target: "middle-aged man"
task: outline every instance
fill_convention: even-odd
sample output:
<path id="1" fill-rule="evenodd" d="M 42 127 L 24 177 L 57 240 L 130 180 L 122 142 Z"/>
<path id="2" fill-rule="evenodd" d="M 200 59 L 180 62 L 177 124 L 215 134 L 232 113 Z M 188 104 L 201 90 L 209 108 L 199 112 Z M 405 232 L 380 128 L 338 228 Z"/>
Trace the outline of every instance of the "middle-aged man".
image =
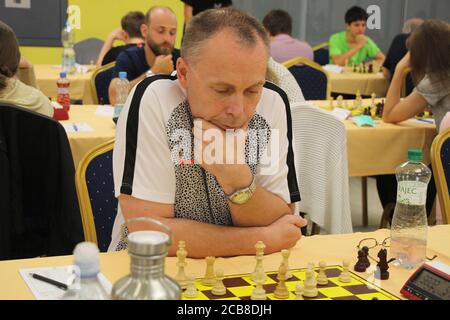
<path id="1" fill-rule="evenodd" d="M 115 192 L 120 204 L 113 230 L 110 250 L 119 250 L 126 247 L 125 237 L 128 232 L 147 229 L 152 225 L 125 222 L 134 217 L 153 217 L 171 228 L 174 240 L 168 255 L 175 255 L 177 241 L 186 240 L 188 256 L 195 257 L 254 254 L 256 241 L 262 240 L 266 245 L 265 253 L 270 253 L 294 246 L 301 236 L 300 228 L 306 224 L 305 220 L 293 213 L 293 204 L 300 200 L 294 165 L 289 104 L 286 94 L 278 87 L 265 81 L 269 53 L 267 36 L 263 28 L 256 20 L 237 10 L 230 8 L 205 11 L 194 17 L 187 28 L 177 65 L 177 75 L 157 75 L 149 77 L 133 88 L 118 121 L 113 161 Z"/>
<path id="2" fill-rule="evenodd" d="M 366 36 L 365 33 L 368 17 L 367 12 L 362 8 L 354 6 L 347 10 L 345 16 L 346 30 L 332 35 L 329 41 L 329 51 L 331 63 L 342 66 L 348 61 L 349 63 L 357 65 L 368 60 L 376 60 L 381 67 L 385 57 L 373 40 Z"/>
<path id="3" fill-rule="evenodd" d="M 148 76 L 154 74 L 171 74 L 174 70 L 177 58 L 179 57 L 179 50 L 174 48 L 177 30 L 177 21 L 175 13 L 168 7 L 157 7 L 150 8 L 146 15 L 145 24 L 141 24 L 141 33 L 145 40 L 144 46 L 130 48 L 120 53 L 116 60 L 115 73 L 115 77 L 122 71 L 127 72 L 127 77 L 130 82 L 130 89 L 139 82 Z M 116 94 L 115 89 L 115 84 L 118 79 L 114 77 L 109 86 L 109 101 L 114 106 Z"/>

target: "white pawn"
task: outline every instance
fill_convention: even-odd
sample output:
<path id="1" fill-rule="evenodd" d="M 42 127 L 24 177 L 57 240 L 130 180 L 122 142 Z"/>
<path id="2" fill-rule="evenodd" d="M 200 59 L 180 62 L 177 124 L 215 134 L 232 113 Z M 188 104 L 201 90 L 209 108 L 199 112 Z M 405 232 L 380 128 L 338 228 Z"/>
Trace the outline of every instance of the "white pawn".
<path id="1" fill-rule="evenodd" d="M 344 283 L 348 283 L 351 282 L 351 275 L 349 271 L 349 267 L 350 263 L 347 259 L 343 261 L 343 270 L 340 275 L 339 277 L 339 281 Z"/>
<path id="2" fill-rule="evenodd" d="M 317 281 L 318 285 L 326 285 L 328 284 L 328 280 L 327 276 L 325 272 L 326 264 L 324 261 L 320 261 L 322 262 L 319 262 L 319 268 L 320 266 L 319 272 L 317 277 Z"/>
<path id="3" fill-rule="evenodd" d="M 214 286 L 211 292 L 214 295 L 220 296 L 221 295 L 225 295 L 226 293 L 226 289 L 223 283 L 223 277 L 224 279 L 223 273 L 224 275 L 223 270 L 218 269 L 216 272 L 216 281 Z"/>
<path id="4" fill-rule="evenodd" d="M 251 296 L 251 300 L 265 300 L 267 299 L 266 294 L 266 292 L 263 286 L 264 282 L 265 284 L 266 277 L 265 273 L 261 273 L 255 276 L 255 281 L 256 285 L 253 291 Z"/>
<path id="5" fill-rule="evenodd" d="M 311 298 L 316 297 L 318 294 L 317 286 L 317 282 L 314 275 L 314 271 L 310 269 L 306 269 L 306 278 L 304 284 L 304 289 L 303 296 Z"/>
<path id="6" fill-rule="evenodd" d="M 185 297 L 189 298 L 193 298 L 197 297 L 198 293 L 198 291 L 195 285 L 195 278 L 192 274 L 187 276 L 187 287 L 184 293 Z"/>
<path id="7" fill-rule="evenodd" d="M 295 291 L 295 296 L 294 300 L 304 300 L 303 295 L 303 285 L 301 284 L 296 284 Z"/>

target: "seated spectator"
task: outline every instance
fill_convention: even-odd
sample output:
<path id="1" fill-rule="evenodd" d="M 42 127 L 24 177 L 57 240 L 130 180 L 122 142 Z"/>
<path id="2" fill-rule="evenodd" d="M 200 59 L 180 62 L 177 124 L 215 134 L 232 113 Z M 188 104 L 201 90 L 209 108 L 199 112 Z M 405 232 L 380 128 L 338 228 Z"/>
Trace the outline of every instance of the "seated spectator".
<path id="1" fill-rule="evenodd" d="M 369 60 L 376 60 L 381 67 L 385 57 L 384 55 L 374 41 L 365 35 L 366 26 L 368 15 L 366 11 L 360 7 L 354 6 L 347 11 L 345 15 L 346 30 L 332 35 L 329 40 L 329 45 L 330 63 L 342 66 L 348 61 L 349 64 L 354 64 L 358 65 Z"/>
<path id="2" fill-rule="evenodd" d="M 418 27 L 410 36 L 407 41 L 407 47 L 409 51 L 397 64 L 389 87 L 383 112 L 383 121 L 389 123 L 397 123 L 408 119 L 423 112 L 429 107 L 433 113 L 437 130 L 439 131 L 442 119 L 450 109 L 450 25 L 444 21 L 434 20 L 428 20 Z M 388 201 L 396 203 L 396 186 L 395 175 L 377 176 L 377 187 L 382 203 Z M 402 77 L 403 73 L 407 68 L 411 68 L 412 77 L 417 86 L 407 97 L 401 100 Z M 426 209 L 428 215 L 430 215 L 436 191 L 433 178 L 428 185 Z"/>
<path id="3" fill-rule="evenodd" d="M 149 76 L 155 74 L 170 74 L 174 71 L 177 58 L 179 57 L 179 50 L 174 48 L 177 30 L 177 21 L 175 13 L 168 7 L 151 7 L 147 13 L 145 19 L 145 23 L 141 25 L 141 32 L 145 40 L 144 46 L 130 48 L 120 53 L 116 60 L 115 73 L 114 78 L 111 82 L 109 88 L 109 100 L 113 106 L 115 102 L 115 84 L 118 79 L 119 72 L 123 71 L 127 72 L 127 77 L 130 82 L 130 90 L 139 82 Z"/>
<path id="4" fill-rule="evenodd" d="M 397 64 L 404 56 L 407 53 L 406 42 L 410 34 L 419 26 L 423 23 L 423 20 L 419 18 L 413 18 L 406 21 L 402 30 L 402 32 L 394 37 L 387 53 L 386 58 L 383 64 L 383 73 L 386 79 L 390 80 L 395 70 Z"/>
<path id="5" fill-rule="evenodd" d="M 314 53 L 312 47 L 307 43 L 294 38 L 291 36 L 292 32 L 292 18 L 286 11 L 280 10 L 272 10 L 264 17 L 263 22 L 264 27 L 268 33 L 270 41 L 270 54 L 275 61 L 281 63 L 296 57 L 304 57 L 312 61 L 314 60 Z"/>
<path id="6" fill-rule="evenodd" d="M 133 11 L 124 16 L 121 21 L 121 27 L 112 31 L 108 36 L 99 54 L 96 65 L 98 67 L 116 61 L 118 55 L 123 51 L 129 48 L 142 45 L 144 40 L 141 34 L 141 25 L 145 23 L 145 17 L 143 13 L 139 11 Z M 124 45 L 113 47 L 114 40 L 120 40 L 126 44 Z"/>
<path id="7" fill-rule="evenodd" d="M 12 29 L 7 25 L 0 21 L 0 103 L 7 103 L 32 110 L 50 117 L 53 117 L 53 108 L 50 101 L 43 93 L 36 89 L 23 83 L 18 79 L 15 76 L 18 70 L 21 58 L 17 39 Z"/>

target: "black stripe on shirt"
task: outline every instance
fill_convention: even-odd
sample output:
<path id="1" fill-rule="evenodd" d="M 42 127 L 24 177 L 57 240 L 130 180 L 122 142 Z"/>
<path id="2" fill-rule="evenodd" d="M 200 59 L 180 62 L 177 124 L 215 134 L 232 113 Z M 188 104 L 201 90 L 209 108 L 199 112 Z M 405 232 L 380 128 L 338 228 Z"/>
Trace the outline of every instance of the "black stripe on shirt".
<path id="1" fill-rule="evenodd" d="M 287 94 L 279 87 L 274 84 L 270 82 L 266 82 L 264 85 L 265 88 L 270 89 L 278 93 L 282 99 L 284 103 L 286 111 L 287 127 L 288 149 L 287 157 L 288 175 L 288 185 L 291 199 L 291 203 L 297 202 L 301 200 L 297 180 L 294 162 L 294 155 L 292 145 L 292 123 L 290 106 Z"/>
<path id="2" fill-rule="evenodd" d="M 120 192 L 123 194 L 132 195 L 132 189 L 134 177 L 136 158 L 137 143 L 139 126 L 139 113 L 142 98 L 148 86 L 155 81 L 160 80 L 176 80 L 177 76 L 163 75 L 155 75 L 142 80 L 137 86 L 132 98 L 127 117 L 126 124 L 126 144 L 125 159 L 122 182 Z"/>

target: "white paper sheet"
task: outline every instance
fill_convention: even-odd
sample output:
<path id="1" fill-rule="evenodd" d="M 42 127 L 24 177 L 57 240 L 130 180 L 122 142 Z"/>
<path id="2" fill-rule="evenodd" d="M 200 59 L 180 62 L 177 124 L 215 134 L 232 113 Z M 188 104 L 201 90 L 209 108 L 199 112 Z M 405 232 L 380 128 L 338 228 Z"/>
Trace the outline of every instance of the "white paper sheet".
<path id="1" fill-rule="evenodd" d="M 77 132 L 93 132 L 94 130 L 94 129 L 84 122 L 78 123 L 70 122 L 72 123 L 62 123 L 62 124 L 64 128 L 67 133 L 72 132 L 72 133 Z"/>
<path id="2" fill-rule="evenodd" d="M 36 268 L 20 269 L 19 272 L 37 300 L 60 300 L 67 291 L 66 291 L 55 286 L 34 278 L 30 274 L 35 273 L 54 280 L 67 284 L 68 286 L 72 284 L 74 277 L 74 265 L 67 265 L 69 266 Z M 111 282 L 100 272 L 98 276 L 100 282 L 107 292 L 111 292 L 112 286 Z"/>
<path id="3" fill-rule="evenodd" d="M 96 110 L 95 115 L 101 116 L 110 117 L 112 118 L 114 115 L 114 107 L 113 107 L 110 105 L 100 105 L 102 106 L 98 106 Z"/>

